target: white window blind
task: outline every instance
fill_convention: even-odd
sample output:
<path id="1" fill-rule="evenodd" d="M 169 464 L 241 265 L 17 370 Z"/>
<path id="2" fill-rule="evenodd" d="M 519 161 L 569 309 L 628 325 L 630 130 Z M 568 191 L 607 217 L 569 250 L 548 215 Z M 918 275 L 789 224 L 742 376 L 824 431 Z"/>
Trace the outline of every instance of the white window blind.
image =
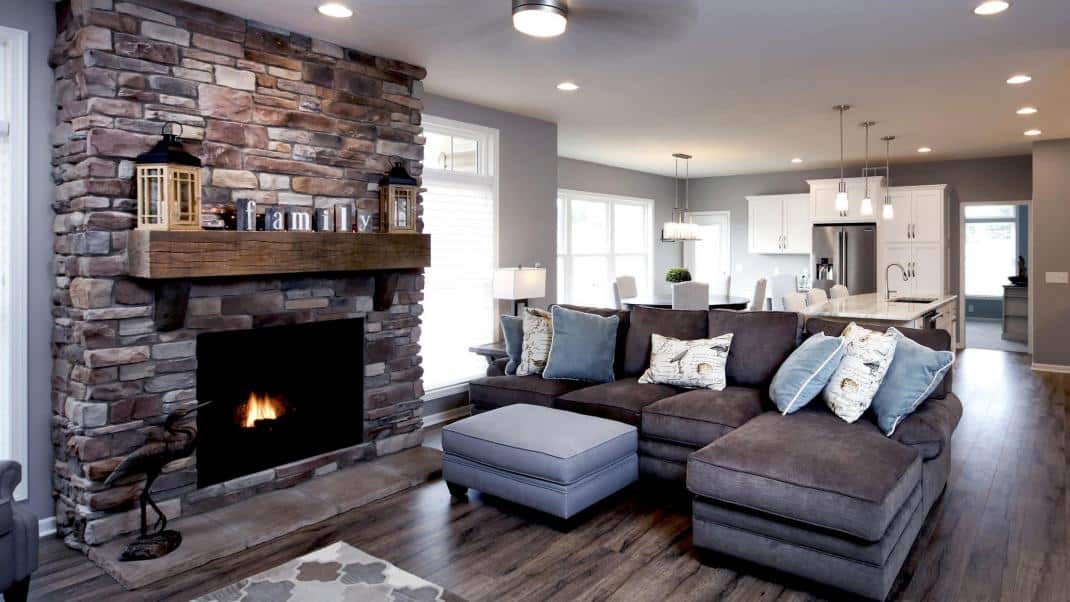
<path id="1" fill-rule="evenodd" d="M 460 131 L 480 145 L 479 160 L 474 169 L 467 166 L 463 173 L 426 166 L 423 183 L 427 190 L 423 198 L 424 232 L 432 236 L 432 265 L 425 272 L 425 299 L 421 340 L 425 389 L 431 391 L 463 383 L 485 374 L 486 363 L 483 358 L 468 351 L 469 347 L 494 341 L 496 326 L 496 304 L 492 294 L 492 274 L 496 264 L 496 206 L 497 184 L 494 174 L 496 132 L 473 126 L 469 132 L 463 123 L 449 122 L 449 128 L 439 126 L 440 120 L 425 118 L 424 125 L 427 133 L 456 135 Z"/>

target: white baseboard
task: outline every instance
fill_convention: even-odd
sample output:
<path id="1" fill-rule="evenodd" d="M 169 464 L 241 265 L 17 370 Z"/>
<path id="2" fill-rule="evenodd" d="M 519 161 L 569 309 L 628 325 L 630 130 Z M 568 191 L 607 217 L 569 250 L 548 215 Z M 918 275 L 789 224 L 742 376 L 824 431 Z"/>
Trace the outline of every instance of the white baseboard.
<path id="1" fill-rule="evenodd" d="M 1070 374 L 1070 365 L 1048 364 L 1038 363 L 1034 363 L 1030 366 L 1033 371 L 1065 374 Z"/>
<path id="2" fill-rule="evenodd" d="M 39 520 L 39 538 L 49 537 L 55 535 L 57 529 L 57 525 L 55 515 L 44 519 Z"/>
<path id="3" fill-rule="evenodd" d="M 423 417 L 423 424 L 424 428 L 452 421 L 461 418 L 471 415 L 471 405 L 467 405 Z"/>

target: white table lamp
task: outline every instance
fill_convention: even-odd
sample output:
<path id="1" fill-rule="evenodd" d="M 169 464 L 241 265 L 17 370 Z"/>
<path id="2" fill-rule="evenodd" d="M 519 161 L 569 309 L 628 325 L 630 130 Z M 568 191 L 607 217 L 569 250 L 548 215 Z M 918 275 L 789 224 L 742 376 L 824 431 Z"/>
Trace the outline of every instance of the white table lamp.
<path id="1" fill-rule="evenodd" d="M 514 315 L 518 315 L 519 304 L 523 302 L 527 306 L 529 299 L 545 297 L 546 285 L 546 269 L 541 267 L 521 267 L 502 268 L 496 269 L 493 275 L 493 292 L 495 298 L 513 301 L 513 307 Z"/>

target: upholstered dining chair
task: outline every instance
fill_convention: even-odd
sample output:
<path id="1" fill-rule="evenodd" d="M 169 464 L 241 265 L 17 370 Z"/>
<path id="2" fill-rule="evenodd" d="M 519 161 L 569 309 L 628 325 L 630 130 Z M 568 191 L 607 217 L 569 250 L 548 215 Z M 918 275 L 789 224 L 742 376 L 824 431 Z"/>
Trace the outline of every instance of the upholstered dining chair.
<path id="1" fill-rule="evenodd" d="M 783 298 L 790 293 L 797 293 L 796 275 L 788 273 L 781 273 L 772 275 L 769 281 L 769 296 L 771 299 L 771 306 L 774 311 L 784 309 L 783 302 Z"/>
<path id="2" fill-rule="evenodd" d="M 31 573 L 38 567 L 38 520 L 36 516 L 23 508 L 17 508 L 13 499 L 14 491 L 22 478 L 21 467 L 18 463 L 0 459 L 0 592 L 6 602 L 24 602 L 27 598 Z"/>
<path id="3" fill-rule="evenodd" d="M 761 278 L 756 282 L 753 299 L 749 307 L 750 311 L 765 311 L 766 297 L 767 281 L 765 278 Z"/>
<path id="4" fill-rule="evenodd" d="M 797 313 L 798 319 L 798 324 L 796 336 L 797 340 L 801 333 L 807 318 L 805 313 L 807 305 L 807 300 L 804 294 L 797 292 L 790 292 L 781 298 L 781 304 L 784 311 L 793 312 Z"/>
<path id="5" fill-rule="evenodd" d="M 626 275 L 617 277 L 613 284 L 613 292 L 615 304 L 617 309 L 624 309 L 623 304 L 624 300 L 634 298 L 638 296 L 637 284 L 636 277 Z"/>
<path id="6" fill-rule="evenodd" d="M 847 287 L 841 284 L 835 284 L 829 291 L 829 296 L 831 299 L 835 299 L 847 297 L 850 295 L 849 290 Z"/>
<path id="7" fill-rule="evenodd" d="M 710 300 L 709 295 L 709 285 L 705 283 L 690 281 L 686 282 L 677 283 L 672 286 L 672 309 L 678 309 L 691 310 L 708 309 Z"/>
<path id="8" fill-rule="evenodd" d="M 825 304 L 828 300 L 828 296 L 824 289 L 817 288 L 812 288 L 806 295 L 806 302 L 807 306 Z"/>

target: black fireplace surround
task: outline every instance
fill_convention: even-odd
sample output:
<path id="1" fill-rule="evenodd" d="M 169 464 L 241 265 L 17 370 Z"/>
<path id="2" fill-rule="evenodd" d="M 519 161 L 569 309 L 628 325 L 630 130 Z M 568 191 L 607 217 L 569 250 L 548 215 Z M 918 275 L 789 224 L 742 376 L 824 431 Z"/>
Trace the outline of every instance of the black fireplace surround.
<path id="1" fill-rule="evenodd" d="M 197 400 L 214 402 L 198 411 L 197 419 L 200 441 L 198 448 L 198 487 L 204 487 L 363 442 L 363 377 L 364 319 L 352 319 L 200 334 L 197 339 Z"/>

